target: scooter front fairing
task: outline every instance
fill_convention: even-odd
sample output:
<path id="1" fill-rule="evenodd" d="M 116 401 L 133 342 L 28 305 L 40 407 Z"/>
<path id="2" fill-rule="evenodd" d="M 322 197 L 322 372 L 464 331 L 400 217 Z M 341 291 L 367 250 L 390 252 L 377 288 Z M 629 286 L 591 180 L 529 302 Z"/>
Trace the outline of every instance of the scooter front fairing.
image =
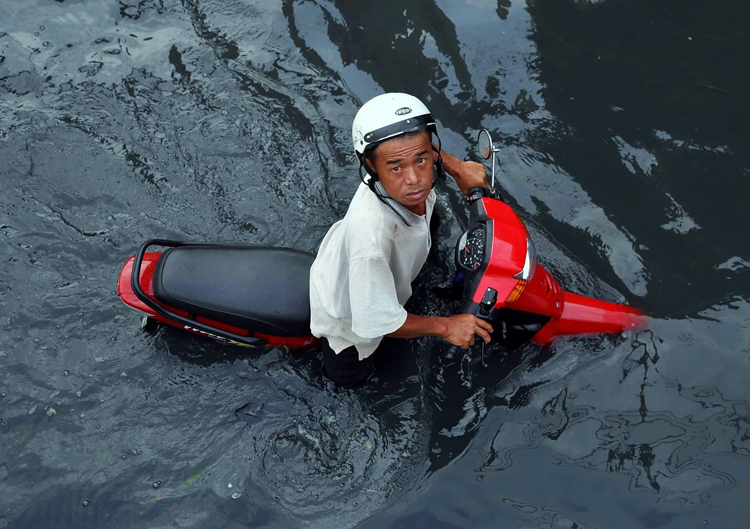
<path id="1" fill-rule="evenodd" d="M 536 262 L 536 253 L 529 233 L 520 217 L 494 193 L 486 189 L 476 189 L 469 196 L 471 205 L 470 226 L 458 241 L 456 248 L 456 266 L 466 277 L 463 312 L 476 315 L 495 324 L 500 324 L 504 339 L 509 328 L 522 330 L 534 343 L 547 344 L 558 336 L 603 333 L 614 333 L 645 328 L 646 321 L 642 312 L 629 306 L 607 302 L 564 291 L 548 271 Z"/>

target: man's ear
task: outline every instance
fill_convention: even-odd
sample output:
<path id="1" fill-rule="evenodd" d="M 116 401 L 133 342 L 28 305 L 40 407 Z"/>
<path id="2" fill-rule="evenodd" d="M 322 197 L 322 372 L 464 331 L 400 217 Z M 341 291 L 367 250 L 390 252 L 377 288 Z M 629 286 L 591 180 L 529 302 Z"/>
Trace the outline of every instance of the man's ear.
<path id="1" fill-rule="evenodd" d="M 372 189 L 373 184 L 379 180 L 379 178 L 368 157 L 363 155 L 360 159 L 359 173 L 363 183 L 367 183 Z M 362 169 L 366 170 L 365 171 L 370 177 L 369 181 L 366 182 L 362 176 Z"/>
<path id="2" fill-rule="evenodd" d="M 377 173 L 374 166 L 371 162 L 371 157 L 367 155 L 363 155 L 363 164 L 368 174 L 377 177 Z"/>

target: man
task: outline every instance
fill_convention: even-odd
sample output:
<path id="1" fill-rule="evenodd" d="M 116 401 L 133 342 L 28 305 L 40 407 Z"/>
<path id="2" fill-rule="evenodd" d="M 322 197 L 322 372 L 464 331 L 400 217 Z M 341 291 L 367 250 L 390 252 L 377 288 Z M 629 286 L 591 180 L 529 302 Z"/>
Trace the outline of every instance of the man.
<path id="1" fill-rule="evenodd" d="M 403 338 L 437 336 L 465 349 L 474 344 L 475 334 L 489 344 L 492 329 L 490 324 L 472 315 L 456 315 L 449 317 L 426 317 L 407 313 L 403 306 L 411 295 L 411 284 L 424 264 L 431 244 L 430 221 L 435 201 L 435 172 L 445 171 L 453 177 L 464 194 L 474 187 L 487 187 L 484 165 L 473 162 L 463 162 L 433 146 L 432 133 L 437 137 L 437 126 L 427 107 L 417 98 L 403 93 L 388 93 L 376 97 L 364 104 L 355 117 L 352 128 L 355 153 L 360 162 L 360 177 L 362 181 L 343 219 L 332 226 L 322 242 L 310 274 L 311 331 L 315 336 L 323 338 L 324 369 L 326 376 L 342 387 L 354 387 L 366 379 L 371 372 L 376 350 L 384 337 Z M 366 171 L 369 178 L 363 178 L 362 169 Z"/>

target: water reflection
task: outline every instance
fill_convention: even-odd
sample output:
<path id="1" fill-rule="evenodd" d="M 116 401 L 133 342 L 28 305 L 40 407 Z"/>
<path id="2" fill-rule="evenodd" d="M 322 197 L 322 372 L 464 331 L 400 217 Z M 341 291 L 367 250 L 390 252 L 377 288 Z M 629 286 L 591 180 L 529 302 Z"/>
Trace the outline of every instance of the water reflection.
<path id="1" fill-rule="evenodd" d="M 669 6 L 640 4 L 624 12 L 613 2 L 540 2 L 528 4 L 536 27 L 532 37 L 539 51 L 539 75 L 547 108 L 576 131 L 574 137 L 560 138 L 546 148 L 588 191 L 611 217 L 616 217 L 638 244 L 639 252 L 648 252 L 652 261 L 673 262 L 668 272 L 660 267 L 649 266 L 651 278 L 660 294 L 681 296 L 694 311 L 708 300 L 719 302 L 714 293 L 725 288 L 710 266 L 729 257 L 729 253 L 746 247 L 732 235 L 743 214 L 739 202 L 708 183 L 731 187 L 748 168 L 748 158 L 737 149 L 744 135 L 735 118 L 747 107 L 730 86 L 749 75 L 747 66 L 738 64 L 732 49 L 748 39 L 733 29 L 733 18 L 747 16 L 746 8 L 722 1 L 708 14 L 695 4 L 679 13 Z M 614 143 L 626 174 L 604 156 Z M 666 310 L 662 295 L 647 300 L 658 311 Z M 709 246 L 701 229 L 720 229 Z M 681 288 L 686 282 L 695 284 L 689 293 Z"/>
<path id="2" fill-rule="evenodd" d="M 665 343 L 649 331 L 622 345 L 631 348 L 627 354 L 622 346 L 616 348 L 612 370 L 597 362 L 582 371 L 578 368 L 570 371 L 563 384 L 550 381 L 539 389 L 532 405 L 536 412 L 529 422 L 517 419 L 499 426 L 481 447 L 482 459 L 475 471 L 479 473 L 508 471 L 521 451 L 537 448 L 549 451 L 560 463 L 595 471 L 625 474 L 629 477 L 631 491 L 645 490 L 657 493 L 665 500 L 678 500 L 683 506 L 711 501 L 711 492 L 731 489 L 737 482 L 725 464 L 716 467 L 709 462 L 722 454 L 730 454 L 747 460 L 747 450 L 742 454 L 728 437 L 727 424 L 734 424 L 732 437 L 748 430 L 735 420 L 738 403 L 711 387 L 687 387 L 666 375 L 663 362 L 680 363 L 680 351 L 671 346 L 664 357 Z M 593 385 L 594 373 L 612 378 L 620 365 L 621 379 L 607 390 L 611 393 L 632 390 L 632 396 L 620 408 L 606 409 L 600 405 L 603 396 L 597 394 L 609 386 L 603 384 Z M 746 327 L 731 339 L 741 341 L 747 333 Z M 706 365 L 720 365 L 719 359 L 706 359 Z M 638 379 L 629 380 L 637 371 L 643 374 Z M 667 334 L 663 328 L 657 334 Z M 688 401 L 680 405 L 680 398 Z"/>

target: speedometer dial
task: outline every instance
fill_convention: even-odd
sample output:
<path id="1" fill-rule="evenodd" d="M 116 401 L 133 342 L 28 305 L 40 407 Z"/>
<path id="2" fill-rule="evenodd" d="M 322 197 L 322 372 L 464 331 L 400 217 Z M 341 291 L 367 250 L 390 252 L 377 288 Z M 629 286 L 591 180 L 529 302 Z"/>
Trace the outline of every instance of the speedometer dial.
<path id="1" fill-rule="evenodd" d="M 459 241 L 457 249 L 458 264 L 464 268 L 470 270 L 477 270 L 483 262 L 485 249 L 485 226 L 482 224 L 478 224 L 464 234 Z"/>

